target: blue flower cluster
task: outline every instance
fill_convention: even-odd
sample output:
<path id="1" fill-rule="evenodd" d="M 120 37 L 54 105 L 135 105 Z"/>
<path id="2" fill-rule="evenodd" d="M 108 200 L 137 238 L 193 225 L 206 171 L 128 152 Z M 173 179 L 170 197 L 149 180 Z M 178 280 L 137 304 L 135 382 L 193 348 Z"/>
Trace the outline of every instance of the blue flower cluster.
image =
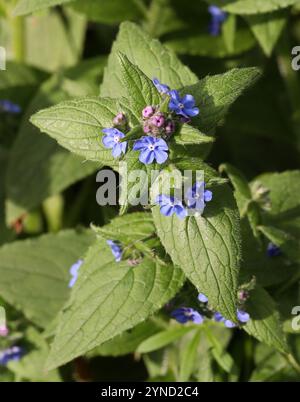
<path id="1" fill-rule="evenodd" d="M 0 111 L 1 111 L 12 114 L 17 114 L 21 113 L 21 109 L 19 105 L 15 104 L 12 102 L 8 100 L 0 100 Z"/>
<path id="2" fill-rule="evenodd" d="M 70 287 L 68 288 L 72 288 L 75 284 L 78 278 L 79 269 L 83 263 L 83 259 L 82 261 L 81 259 L 72 265 L 69 271 L 71 275 L 71 279 L 68 286 Z"/>
<path id="3" fill-rule="evenodd" d="M 195 100 L 193 96 L 188 94 L 181 97 L 178 91 L 170 89 L 167 85 L 163 84 L 155 77 L 153 83 L 159 92 L 170 99 L 168 107 L 170 113 L 164 113 L 160 111 L 159 106 L 148 105 L 143 109 L 142 114 L 143 131 L 146 135 L 135 141 L 132 150 L 140 152 L 139 159 L 142 163 L 148 165 L 154 162 L 161 164 L 165 163 L 168 158 L 168 153 L 169 149 L 166 141 L 176 130 L 176 126 L 177 122 L 186 123 L 199 114 L 199 109 L 195 104 Z M 127 151 L 128 143 L 124 139 L 127 133 L 130 129 L 125 114 L 121 112 L 113 118 L 113 127 L 109 128 L 105 128 L 101 131 L 105 134 L 102 138 L 102 143 L 106 149 L 112 149 L 112 157 L 118 158 Z"/>
<path id="4" fill-rule="evenodd" d="M 223 11 L 218 7 L 214 5 L 210 5 L 212 6 L 209 6 L 208 10 L 211 16 L 211 20 L 209 26 L 209 31 L 210 35 L 214 36 L 218 36 L 220 33 L 222 24 L 223 24 L 227 17 L 227 13 Z"/>
<path id="5" fill-rule="evenodd" d="M 21 347 L 17 346 L 13 346 L 13 347 L 6 349 L 0 352 L 0 366 L 5 366 L 11 361 L 16 361 L 20 360 L 24 353 L 23 349 Z"/>
<path id="6" fill-rule="evenodd" d="M 190 209 L 197 213 L 201 215 L 203 213 L 206 203 L 212 200 L 213 195 L 210 190 L 205 190 L 205 182 L 196 182 L 192 187 L 187 190 L 185 197 L 185 201 L 187 208 L 183 205 L 182 201 L 178 199 L 173 196 L 162 195 L 158 195 L 155 201 L 160 207 L 160 211 L 162 215 L 167 216 L 171 216 L 175 213 L 180 219 L 184 219 L 188 214 L 188 209 Z"/>
<path id="7" fill-rule="evenodd" d="M 204 318 L 199 312 L 192 308 L 188 307 L 181 307 L 171 312 L 171 317 L 175 319 L 178 323 L 184 324 L 190 321 L 196 324 L 203 324 Z M 233 322 L 223 317 L 220 312 L 215 312 L 213 317 L 216 322 L 222 322 L 228 328 L 235 328 L 237 325 Z M 237 312 L 237 317 L 238 321 L 242 324 L 246 324 L 250 319 L 250 315 L 246 312 L 238 309 Z M 208 299 L 202 292 L 198 296 L 198 301 L 204 304 L 208 304 Z"/>

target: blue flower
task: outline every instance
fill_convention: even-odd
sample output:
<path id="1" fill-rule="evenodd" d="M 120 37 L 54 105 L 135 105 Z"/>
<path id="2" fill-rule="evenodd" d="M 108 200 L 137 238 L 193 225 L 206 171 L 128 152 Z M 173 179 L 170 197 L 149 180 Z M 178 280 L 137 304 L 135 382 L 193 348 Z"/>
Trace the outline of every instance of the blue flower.
<path id="1" fill-rule="evenodd" d="M 171 97 L 169 105 L 169 109 L 174 112 L 178 115 L 185 117 L 183 118 L 188 118 L 197 116 L 199 113 L 199 108 L 195 106 L 195 100 L 193 96 L 189 94 L 185 95 L 181 98 L 177 90 L 173 90 L 168 93 Z"/>
<path id="2" fill-rule="evenodd" d="M 178 323 L 184 324 L 190 321 L 196 324 L 202 324 L 204 320 L 202 315 L 192 308 L 182 307 L 175 310 L 171 313 L 171 317 L 175 319 Z"/>
<path id="3" fill-rule="evenodd" d="M 107 244 L 110 246 L 111 250 L 116 262 L 120 262 L 123 254 L 122 249 L 119 244 L 112 240 L 107 240 Z"/>
<path id="4" fill-rule="evenodd" d="M 106 134 L 102 139 L 102 142 L 105 147 L 109 149 L 112 149 L 112 154 L 114 158 L 115 158 L 119 157 L 122 153 L 126 154 L 127 143 L 126 141 L 122 142 L 119 141 L 124 138 L 125 134 L 115 128 L 107 128 L 102 130 L 102 132 Z"/>
<path id="5" fill-rule="evenodd" d="M 235 328 L 236 326 L 236 324 L 230 320 L 228 320 L 221 315 L 221 313 L 217 312 L 214 315 L 214 320 L 217 322 L 223 322 L 226 327 L 229 328 Z M 250 315 L 246 312 L 241 310 L 237 310 L 237 318 L 239 322 L 243 323 L 243 324 L 248 322 L 250 319 Z"/>
<path id="6" fill-rule="evenodd" d="M 247 323 L 250 319 L 250 315 L 246 312 L 241 310 L 237 310 L 237 316 L 238 320 L 242 323 Z"/>
<path id="7" fill-rule="evenodd" d="M 162 215 L 167 216 L 171 216 L 175 213 L 180 219 L 184 219 L 187 215 L 187 211 L 186 210 L 183 206 L 181 201 L 172 196 L 162 195 L 158 195 L 156 199 L 156 205 L 157 203 L 160 207 L 160 211 Z"/>
<path id="8" fill-rule="evenodd" d="M 18 346 L 13 346 L 13 347 L 6 349 L 0 352 L 0 366 L 5 366 L 11 361 L 16 361 L 20 360 L 24 352 L 22 348 Z"/>
<path id="9" fill-rule="evenodd" d="M 273 243 L 269 243 L 267 247 L 267 255 L 270 257 L 276 257 L 281 255 L 282 253 L 280 248 L 274 244 Z"/>
<path id="10" fill-rule="evenodd" d="M 0 100 L 0 112 L 1 110 L 8 113 L 17 114 L 19 114 L 21 111 L 21 109 L 19 105 L 15 104 L 12 102 L 8 100 Z"/>
<path id="11" fill-rule="evenodd" d="M 211 15 L 211 21 L 209 27 L 209 33 L 213 36 L 218 36 L 220 33 L 222 23 L 226 20 L 227 16 L 227 13 L 223 11 L 218 7 L 214 5 L 210 5 L 212 6 L 209 6 L 208 10 Z"/>
<path id="12" fill-rule="evenodd" d="M 201 292 L 198 296 L 198 300 L 203 303 L 207 303 L 208 302 L 208 298 L 202 293 Z"/>
<path id="13" fill-rule="evenodd" d="M 196 182 L 192 187 L 187 190 L 186 195 L 186 201 L 189 208 L 191 208 L 196 209 L 201 215 L 206 205 L 205 203 L 211 201 L 212 199 L 212 192 L 208 190 L 205 190 L 205 183 L 203 182 Z"/>
<path id="14" fill-rule="evenodd" d="M 236 324 L 231 321 L 224 318 L 221 314 L 222 313 L 216 312 L 214 315 L 214 320 L 217 322 L 223 322 L 226 327 L 229 328 L 235 328 L 236 326 Z"/>
<path id="15" fill-rule="evenodd" d="M 71 279 L 68 286 L 71 288 L 75 285 L 76 282 L 78 277 L 78 273 L 80 268 L 83 263 L 83 259 L 82 261 L 81 259 L 72 265 L 69 271 L 70 273 L 72 278 Z"/>
<path id="16" fill-rule="evenodd" d="M 153 80 L 152 81 L 155 86 L 159 92 L 163 94 L 167 94 L 170 90 L 170 88 L 166 85 L 161 83 L 157 78 L 153 78 Z"/>
<path id="17" fill-rule="evenodd" d="M 148 165 L 152 163 L 156 159 L 157 163 L 160 164 L 164 163 L 168 158 L 168 146 L 166 142 L 162 139 L 149 136 L 145 136 L 138 140 L 134 143 L 133 150 L 140 151 L 139 160 L 143 163 Z"/>

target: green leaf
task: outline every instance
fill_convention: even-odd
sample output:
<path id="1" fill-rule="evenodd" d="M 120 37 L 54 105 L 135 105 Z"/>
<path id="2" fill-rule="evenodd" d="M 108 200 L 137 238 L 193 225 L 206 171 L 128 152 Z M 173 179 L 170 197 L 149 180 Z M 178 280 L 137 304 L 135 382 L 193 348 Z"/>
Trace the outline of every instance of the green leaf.
<path id="1" fill-rule="evenodd" d="M 268 293 L 262 288 L 258 287 L 252 291 L 249 300 L 248 300 L 246 309 L 251 318 L 245 326 L 243 327 L 247 333 L 270 346 L 271 346 L 283 353 L 288 353 L 289 349 L 277 309 L 274 301 Z"/>
<path id="2" fill-rule="evenodd" d="M 274 227 L 268 226 L 259 226 L 259 230 L 274 244 L 279 247 L 283 252 L 285 254 L 293 261 L 300 264 L 300 243 L 299 238 L 294 237 L 291 235 L 281 230 Z"/>
<path id="3" fill-rule="evenodd" d="M 259 69 L 255 68 L 242 68 L 240 69 L 233 69 L 224 74 L 209 76 L 194 85 L 185 87 L 180 91 L 183 93 L 189 93 L 195 97 L 196 103 L 200 110 L 200 115 L 193 119 L 193 123 L 201 132 L 208 133 L 214 129 L 224 118 L 230 107 L 243 92 L 257 81 L 261 74 Z"/>
<path id="4" fill-rule="evenodd" d="M 267 13 L 281 9 L 286 8 L 292 5 L 299 3 L 299 0 L 236 0 L 238 1 L 230 0 L 205 0 L 210 3 L 215 4 L 219 6 L 224 10 L 230 13 L 243 15 L 248 14 L 252 14 Z"/>
<path id="5" fill-rule="evenodd" d="M 119 55 L 119 62 L 121 65 L 121 77 L 124 87 L 127 92 L 127 97 L 129 100 L 129 105 L 132 112 L 136 117 L 139 121 L 142 115 L 142 111 L 146 106 L 151 105 L 159 105 L 162 99 L 154 85 L 150 79 L 140 70 L 138 66 L 133 65 L 129 60 L 124 54 L 120 53 Z"/>
<path id="6" fill-rule="evenodd" d="M 257 188 L 262 189 L 267 192 L 269 202 L 263 215 L 263 225 L 268 226 L 272 226 L 285 232 L 292 237 L 299 238 L 300 234 L 300 198 L 298 189 L 300 185 L 300 173 L 299 169 L 294 171 L 287 171 L 283 173 L 274 173 L 264 174 L 256 178 L 251 184 L 252 192 L 255 192 Z"/>
<path id="7" fill-rule="evenodd" d="M 251 190 L 245 177 L 240 171 L 230 164 L 227 163 L 220 165 L 219 170 L 221 172 L 226 172 L 229 177 L 232 184 L 235 190 L 234 193 L 240 213 L 241 217 L 243 217 L 246 215 L 249 204 L 251 202 L 252 198 Z"/>
<path id="8" fill-rule="evenodd" d="M 180 132 L 172 137 L 172 140 L 174 140 L 174 143 L 178 145 L 187 145 L 207 144 L 211 143 L 215 141 L 215 138 L 202 133 L 198 130 L 190 125 L 186 124 L 184 124 L 181 129 Z"/>
<path id="9" fill-rule="evenodd" d="M 142 240 L 154 234 L 155 234 L 155 227 L 153 221 L 152 214 L 144 212 L 137 212 L 135 213 L 127 214 L 121 217 L 117 217 L 113 219 L 110 223 L 102 227 L 93 227 L 96 234 L 106 240 L 111 240 L 109 239 L 117 240 L 126 244 L 135 242 L 136 241 Z"/>
<path id="10" fill-rule="evenodd" d="M 23 64 L 16 63 L 7 61 L 6 71 L 1 73 L 0 88 L 0 95 L 1 99 L 9 99 L 22 107 L 26 106 L 29 100 L 36 90 L 42 80 L 43 81 L 47 75 L 38 70 Z"/>
<path id="11" fill-rule="evenodd" d="M 220 367 L 227 373 L 236 374 L 237 370 L 237 368 L 234 361 L 231 356 L 225 349 L 221 342 L 219 340 L 214 334 L 211 329 L 206 327 L 205 329 L 206 331 L 206 335 L 207 339 L 211 345 L 211 352 L 214 358 Z"/>
<path id="12" fill-rule="evenodd" d="M 254 276 L 258 284 L 262 286 L 271 286 L 287 281 L 298 272 L 299 268 L 296 264 L 291 264 L 284 255 L 274 258 L 270 258 L 267 254 L 266 246 L 265 242 L 261 242 L 256 238 L 255 238 L 246 217 L 241 221 L 243 244 L 243 255 L 242 264 L 240 272 L 240 283 L 248 283 Z"/>
<path id="13" fill-rule="evenodd" d="M 251 15 L 244 17 L 248 23 L 254 35 L 258 41 L 266 55 L 270 56 L 287 22 L 287 12 L 283 11 L 276 12 L 267 14 Z"/>
<path id="14" fill-rule="evenodd" d="M 150 337 L 140 344 L 137 350 L 138 353 L 149 353 L 155 351 L 164 347 L 176 341 L 195 328 L 195 326 L 189 326 L 185 327 L 181 326 L 175 326 L 160 332 Z"/>
<path id="15" fill-rule="evenodd" d="M 104 64 L 104 58 L 90 60 L 68 70 L 62 75 L 58 74 L 43 83 L 28 106 L 20 126 L 18 136 L 13 146 L 9 162 L 6 180 L 7 198 L 7 223 L 13 222 L 25 212 L 39 206 L 43 200 L 62 191 L 73 183 L 92 173 L 102 165 L 88 162 L 83 163 L 82 159 L 67 152 L 48 137 L 40 134 L 38 130 L 28 121 L 31 115 L 42 108 L 72 97 L 97 93 L 97 83 L 100 77 L 101 69 Z"/>
<path id="16" fill-rule="evenodd" d="M 153 39 L 140 28 L 132 23 L 126 22 L 121 24 L 118 36 L 113 46 L 105 73 L 103 83 L 101 87 L 101 95 L 115 98 L 126 97 L 126 91 L 120 79 L 121 75 L 121 67 L 118 58 L 118 53 L 121 52 L 125 54 L 132 63 L 136 65 L 151 79 L 156 77 L 166 84 L 173 88 L 179 88 L 184 86 L 193 84 L 197 81 L 197 77 L 189 69 L 183 65 L 172 51 L 167 49 L 157 40 Z"/>
<path id="17" fill-rule="evenodd" d="M 236 16 L 232 15 L 229 15 L 222 25 L 222 33 L 226 47 L 229 52 L 233 52 L 234 51 L 236 35 L 236 29 L 237 21 Z M 240 33 L 237 34 L 240 36 Z"/>
<path id="18" fill-rule="evenodd" d="M 86 22 L 83 16 L 76 13 L 69 9 L 64 11 L 64 18 L 57 12 L 51 12 L 36 16 L 31 16 L 26 19 L 26 36 L 28 45 L 26 49 L 26 62 L 29 64 L 50 72 L 55 72 L 62 68 L 74 66 L 80 58 L 83 50 L 86 28 Z"/>
<path id="19" fill-rule="evenodd" d="M 74 0 L 19 0 L 13 12 L 13 15 L 16 16 L 24 15 L 32 13 L 46 8 L 64 4 L 72 1 Z"/>
<path id="20" fill-rule="evenodd" d="M 97 0 L 99 1 L 91 0 L 79 0 L 71 2 L 71 6 L 72 8 L 77 11 L 84 14 L 89 20 L 99 22 L 106 24 L 116 24 L 126 20 L 131 20 L 141 18 L 142 14 L 140 8 L 137 3 L 141 0 L 130 0 L 126 1 L 126 6 L 124 6 L 124 0 Z"/>
<path id="21" fill-rule="evenodd" d="M 159 206 L 155 206 L 152 210 L 157 232 L 163 245 L 175 264 L 180 266 L 190 281 L 195 285 L 198 290 L 206 295 L 212 308 L 232 320 L 236 321 L 237 282 L 239 271 L 241 255 L 240 245 L 241 241 L 238 212 L 233 195 L 227 185 L 220 186 L 213 188 L 213 200 L 206 207 L 202 217 L 190 216 L 182 220 L 176 216 L 168 217 L 163 216 L 160 212 Z"/>
<path id="22" fill-rule="evenodd" d="M 225 37 L 222 36 L 214 37 L 208 34 L 194 32 L 184 36 L 173 34 L 172 37 L 165 42 L 167 46 L 178 54 L 186 55 L 221 58 L 236 56 L 248 51 L 255 46 L 255 40 L 248 29 L 239 29 L 237 32 L 232 43 L 230 48 L 228 48 L 229 44 L 225 45 L 229 39 L 225 41 Z"/>
<path id="23" fill-rule="evenodd" d="M 161 265 L 157 260 L 145 258 L 139 265 L 133 268 L 128 265 L 127 261 L 116 263 L 109 247 L 105 241 L 97 241 L 89 250 L 81 269 L 81 274 L 73 289 L 70 300 L 61 313 L 60 320 L 48 362 L 49 369 L 57 367 L 90 350 L 140 323 L 159 309 L 177 293 L 183 282 L 183 275 L 181 270 L 171 265 Z"/>
<path id="24" fill-rule="evenodd" d="M 97 356 L 122 356 L 130 353 L 134 353 L 140 344 L 145 340 L 160 331 L 160 327 L 156 324 L 154 320 L 147 320 L 149 321 L 143 322 L 132 329 L 124 332 L 121 334 L 106 342 L 87 353 L 87 357 L 91 358 Z"/>
<path id="25" fill-rule="evenodd" d="M 25 316 L 39 326 L 44 327 L 53 319 L 69 296 L 68 283 L 70 279 L 69 269 L 84 253 L 94 238 L 92 231 L 86 231 L 78 232 L 70 230 L 62 232 L 57 235 L 48 234 L 32 240 L 24 240 L 16 242 L 0 247 L 0 296 L 7 302 L 23 312 Z"/>
<path id="26" fill-rule="evenodd" d="M 200 330 L 195 332 L 191 338 L 191 339 L 187 341 L 186 345 L 184 345 L 180 362 L 179 381 L 184 382 L 189 380 L 193 372 L 197 355 L 197 351 L 199 344 L 201 336 L 201 334 Z"/>
<path id="27" fill-rule="evenodd" d="M 113 158 L 110 150 L 104 147 L 101 140 L 103 128 L 111 127 L 113 119 L 118 112 L 118 108 L 115 100 L 107 98 L 86 97 L 86 98 L 70 101 L 66 101 L 47 109 L 41 111 L 32 116 L 31 122 L 41 130 L 49 135 L 57 141 L 62 146 L 70 151 L 83 157 L 89 160 L 96 161 L 106 166 L 116 167 L 119 161 Z"/>
<path id="28" fill-rule="evenodd" d="M 33 344 L 34 348 L 24 355 L 21 360 L 17 361 L 13 361 L 8 364 L 9 368 L 17 377 L 20 381 L 43 382 L 60 382 L 61 380 L 58 370 L 56 370 L 49 372 L 44 368 L 47 357 L 49 353 L 49 347 L 41 334 L 32 327 L 28 327 L 30 328 L 26 332 L 26 341 Z"/>

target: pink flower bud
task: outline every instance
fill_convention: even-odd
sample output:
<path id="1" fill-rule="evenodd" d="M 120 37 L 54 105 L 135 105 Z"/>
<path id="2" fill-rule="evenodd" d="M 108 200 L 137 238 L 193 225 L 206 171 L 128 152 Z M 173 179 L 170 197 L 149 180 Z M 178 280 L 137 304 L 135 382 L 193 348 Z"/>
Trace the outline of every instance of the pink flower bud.
<path id="1" fill-rule="evenodd" d="M 142 114 L 144 118 L 149 118 L 149 117 L 153 116 L 154 112 L 155 114 L 155 109 L 151 106 L 147 106 L 147 107 L 143 109 Z"/>
<path id="2" fill-rule="evenodd" d="M 121 112 L 116 115 L 116 116 L 113 120 L 113 124 L 117 126 L 123 125 L 126 124 L 127 120 L 125 114 Z"/>
<path id="3" fill-rule="evenodd" d="M 165 122 L 165 118 L 163 114 L 161 113 L 159 113 L 155 115 L 151 118 L 151 124 L 152 124 L 156 127 L 160 128 L 164 126 Z"/>

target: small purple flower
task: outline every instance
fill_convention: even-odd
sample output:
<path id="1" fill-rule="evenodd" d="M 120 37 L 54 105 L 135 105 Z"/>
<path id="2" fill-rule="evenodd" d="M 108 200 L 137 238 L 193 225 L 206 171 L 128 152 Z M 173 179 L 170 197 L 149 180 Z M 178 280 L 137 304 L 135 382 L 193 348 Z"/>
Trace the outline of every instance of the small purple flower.
<path id="1" fill-rule="evenodd" d="M 148 106 L 143 109 L 142 114 L 145 119 L 149 118 L 153 116 L 155 112 L 155 108 L 152 106 Z"/>
<path id="2" fill-rule="evenodd" d="M 182 307 L 175 310 L 171 313 L 171 317 L 175 319 L 178 323 L 184 324 L 190 321 L 196 324 L 202 324 L 204 320 L 202 315 L 192 308 Z"/>
<path id="3" fill-rule="evenodd" d="M 9 331 L 6 325 L 2 325 L 1 327 L 0 325 L 0 336 L 2 337 L 6 337 L 8 335 Z"/>
<path id="4" fill-rule="evenodd" d="M 207 303 L 208 302 L 208 298 L 202 293 L 201 292 L 198 296 L 198 300 L 203 303 Z"/>
<path id="5" fill-rule="evenodd" d="M 123 252 L 122 249 L 118 243 L 112 240 L 107 240 L 107 244 L 110 246 L 111 250 L 116 262 L 120 262 L 121 261 Z"/>
<path id="6" fill-rule="evenodd" d="M 153 116 L 152 117 L 150 121 L 152 125 L 153 125 L 158 128 L 160 128 L 164 126 L 165 122 L 165 118 L 163 113 L 158 113 Z"/>
<path id="7" fill-rule="evenodd" d="M 164 163 L 168 158 L 168 146 L 166 142 L 162 139 L 149 136 L 145 136 L 138 140 L 134 143 L 133 150 L 140 151 L 139 160 L 143 163 L 148 165 L 152 163 L 156 159 L 157 163 L 160 164 Z"/>
<path id="8" fill-rule="evenodd" d="M 208 190 L 205 190 L 205 183 L 203 182 L 196 182 L 192 187 L 187 190 L 185 199 L 186 197 L 187 206 L 194 209 L 201 214 L 205 208 L 206 202 L 210 202 L 212 199 L 212 192 Z"/>
<path id="9" fill-rule="evenodd" d="M 184 219 L 187 215 L 187 211 L 186 210 L 183 206 L 181 201 L 172 196 L 162 195 L 158 195 L 156 199 L 156 205 L 157 203 L 160 207 L 160 211 L 162 215 L 167 216 L 171 216 L 175 213 L 180 219 Z"/>
<path id="10" fill-rule="evenodd" d="M 241 310 L 237 310 L 237 316 L 238 320 L 242 323 L 247 323 L 250 319 L 250 315 L 246 312 Z"/>
<path id="11" fill-rule="evenodd" d="M 77 262 L 72 265 L 69 271 L 71 275 L 72 278 L 71 279 L 68 286 L 70 287 L 68 288 L 72 288 L 75 284 L 77 280 L 79 271 L 80 268 L 83 263 L 83 260 L 79 259 Z"/>
<path id="12" fill-rule="evenodd" d="M 5 366 L 11 361 L 16 361 L 20 360 L 24 353 L 23 349 L 21 347 L 17 346 L 13 346 L 13 347 L 6 349 L 0 352 L 0 366 Z"/>
<path id="13" fill-rule="evenodd" d="M 208 10 L 211 15 L 211 21 L 209 27 L 209 31 L 210 35 L 214 36 L 218 36 L 220 34 L 221 28 L 222 23 L 226 20 L 227 16 L 227 13 L 223 11 L 218 7 L 214 5 L 208 6 Z"/>
<path id="14" fill-rule="evenodd" d="M 274 244 L 273 243 L 269 243 L 267 247 L 267 255 L 270 257 L 276 257 L 281 255 L 282 253 L 280 248 Z"/>
<path id="15" fill-rule="evenodd" d="M 21 113 L 21 109 L 19 105 L 15 104 L 12 102 L 8 100 L 0 100 L 0 111 L 1 111 L 13 114 L 17 114 Z"/>
<path id="16" fill-rule="evenodd" d="M 167 85 L 161 83 L 157 78 L 153 78 L 152 83 L 153 81 L 153 83 L 157 89 L 161 94 L 169 94 L 167 93 L 171 90 L 170 89 Z"/>
<path id="17" fill-rule="evenodd" d="M 120 142 L 120 140 L 124 138 L 125 134 L 115 128 L 107 128 L 102 130 L 103 133 L 106 134 L 102 139 L 102 142 L 105 147 L 109 149 L 112 149 L 112 154 L 114 158 L 115 158 L 119 157 L 122 153 L 126 154 L 127 142 Z"/>
<path id="18" fill-rule="evenodd" d="M 122 126 L 126 124 L 127 124 L 127 119 L 124 113 L 122 112 L 121 112 L 117 114 L 113 120 L 113 124 L 116 126 Z"/>
<path id="19" fill-rule="evenodd" d="M 199 108 L 195 106 L 195 100 L 193 96 L 189 94 L 185 95 L 181 98 L 177 90 L 173 90 L 169 93 L 171 97 L 171 99 L 169 105 L 169 109 L 174 112 L 178 115 L 182 116 L 185 118 L 194 117 L 198 115 L 199 113 Z"/>

